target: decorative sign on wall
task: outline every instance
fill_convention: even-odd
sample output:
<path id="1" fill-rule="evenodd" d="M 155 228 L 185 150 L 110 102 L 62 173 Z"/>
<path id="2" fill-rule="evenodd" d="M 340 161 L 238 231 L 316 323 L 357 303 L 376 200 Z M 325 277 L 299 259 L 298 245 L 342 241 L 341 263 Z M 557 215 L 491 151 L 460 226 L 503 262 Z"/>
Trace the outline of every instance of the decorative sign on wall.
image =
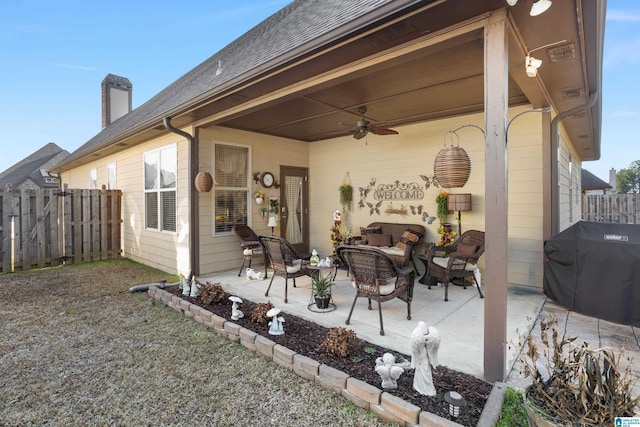
<path id="1" fill-rule="evenodd" d="M 421 186 L 417 182 L 406 183 L 402 183 L 398 180 L 391 184 L 380 184 L 373 189 L 373 198 L 376 200 L 388 201 L 399 200 L 422 200 L 424 197 L 424 192 Z"/>

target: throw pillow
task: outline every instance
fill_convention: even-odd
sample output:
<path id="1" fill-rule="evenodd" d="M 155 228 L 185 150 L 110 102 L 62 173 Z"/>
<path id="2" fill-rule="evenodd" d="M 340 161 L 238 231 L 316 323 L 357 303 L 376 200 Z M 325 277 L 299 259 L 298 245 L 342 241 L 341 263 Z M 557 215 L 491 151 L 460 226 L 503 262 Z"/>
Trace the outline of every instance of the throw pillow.
<path id="1" fill-rule="evenodd" d="M 368 244 L 371 246 L 391 246 L 391 234 L 384 234 L 370 233 L 368 236 Z"/>
<path id="2" fill-rule="evenodd" d="M 368 244 L 368 238 L 370 234 L 381 234 L 383 229 L 379 226 L 376 227 L 360 227 L 360 232 L 362 244 Z"/>
<path id="3" fill-rule="evenodd" d="M 465 256 L 474 254 L 478 248 L 476 245 L 469 244 L 463 243 L 459 243 L 457 246 L 456 250 L 456 254 Z"/>
<path id="4" fill-rule="evenodd" d="M 399 241 L 396 245 L 396 247 L 402 250 L 406 250 L 407 245 L 409 242 L 416 243 L 421 237 L 423 233 L 407 228 L 403 233 Z"/>

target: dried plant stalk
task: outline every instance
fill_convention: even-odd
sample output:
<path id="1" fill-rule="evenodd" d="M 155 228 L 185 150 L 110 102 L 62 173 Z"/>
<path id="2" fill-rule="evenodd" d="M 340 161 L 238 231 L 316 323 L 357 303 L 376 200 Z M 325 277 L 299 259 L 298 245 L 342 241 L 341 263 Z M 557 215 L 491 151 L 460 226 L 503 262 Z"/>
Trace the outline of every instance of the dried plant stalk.
<path id="1" fill-rule="evenodd" d="M 342 357 L 347 357 L 349 354 L 349 345 L 356 340 L 356 335 L 354 331 L 343 327 L 338 327 L 336 328 L 331 328 L 327 334 L 326 339 L 321 343 L 320 349 L 326 351 L 327 353 L 336 355 Z"/>

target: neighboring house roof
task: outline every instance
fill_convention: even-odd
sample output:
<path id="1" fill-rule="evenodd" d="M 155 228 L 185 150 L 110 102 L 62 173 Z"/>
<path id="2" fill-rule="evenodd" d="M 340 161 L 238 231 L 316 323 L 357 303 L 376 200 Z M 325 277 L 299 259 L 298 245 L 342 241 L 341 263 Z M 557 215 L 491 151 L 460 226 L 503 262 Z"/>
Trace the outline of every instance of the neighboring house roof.
<path id="1" fill-rule="evenodd" d="M 611 189 L 612 187 L 610 184 L 604 181 L 585 169 L 582 169 L 581 176 L 581 183 L 582 191 L 593 190 L 598 190 Z"/>
<path id="2" fill-rule="evenodd" d="M 11 184 L 14 189 L 25 181 L 30 180 L 35 184 L 43 188 L 54 188 L 58 186 L 57 182 L 53 183 L 47 183 L 42 171 L 46 171 L 51 167 L 60 162 L 70 155 L 69 151 L 64 150 L 54 143 L 48 143 L 37 151 L 0 173 L 0 190 L 4 190 L 7 184 Z"/>

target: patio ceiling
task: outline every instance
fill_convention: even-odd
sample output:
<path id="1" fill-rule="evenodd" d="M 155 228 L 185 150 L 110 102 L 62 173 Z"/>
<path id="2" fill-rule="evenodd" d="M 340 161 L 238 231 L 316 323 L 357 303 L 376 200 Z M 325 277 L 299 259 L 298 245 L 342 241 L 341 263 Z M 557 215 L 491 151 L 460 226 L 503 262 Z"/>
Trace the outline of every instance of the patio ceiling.
<path id="1" fill-rule="evenodd" d="M 184 104 L 167 110 L 158 109 L 154 117 L 79 154 L 62 166 L 67 169 L 166 134 L 163 119 L 170 116 L 173 126 L 222 126 L 310 142 L 349 135 L 360 117 L 358 108 L 364 105 L 368 108 L 367 119 L 372 122 L 392 122 L 395 126 L 484 111 L 484 21 L 492 12 L 506 7 L 510 21 L 509 42 L 509 106 L 531 103 L 534 108 L 550 106 L 561 113 L 586 104 L 591 93 L 600 93 L 605 0 L 556 0 L 548 11 L 537 17 L 528 16 L 532 0 L 521 0 L 512 8 L 503 0 L 443 0 L 401 1 L 397 0 L 380 7 L 398 7 L 383 18 L 364 15 L 345 26 L 314 41 L 312 49 L 302 44 L 299 49 L 284 53 L 276 60 L 258 65 L 246 75 L 234 76 L 222 86 L 213 88 Z M 562 123 L 582 160 L 597 160 L 600 156 L 601 96 L 593 107 L 566 117 Z M 527 51 L 563 40 L 567 42 L 534 51 L 533 56 L 544 61 L 535 78 L 526 76 L 524 62 Z"/>
<path id="2" fill-rule="evenodd" d="M 359 117 L 358 108 L 364 104 L 368 109 L 367 119 L 372 122 L 382 121 L 400 125 L 484 111 L 484 43 L 482 27 L 465 32 L 450 31 L 454 34 L 449 39 L 442 31 L 447 25 L 474 19 L 486 12 L 506 6 L 503 0 L 476 2 L 475 9 L 457 7 L 458 1 L 443 2 L 394 22 L 381 29 L 367 33 L 326 53 L 317 54 L 312 61 L 284 72 L 295 82 L 325 72 L 327 57 L 334 66 L 358 62 L 366 57 L 366 53 L 395 48 L 433 34 L 445 40 L 330 80 L 216 120 L 212 124 L 311 142 L 351 134 Z M 596 40 L 584 37 L 584 25 L 596 23 L 596 9 L 585 11 L 578 1 L 556 1 L 546 14 L 536 17 L 529 16 L 530 1 L 522 1 L 509 10 L 513 27 L 509 39 L 509 106 L 530 103 L 536 108 L 551 106 L 559 113 L 584 104 L 591 91 L 599 89 Z M 595 114 L 590 111 L 568 117 L 563 123 L 583 160 L 595 160 L 600 156 L 599 109 L 594 107 Z M 524 64 L 526 51 L 562 40 L 567 41 L 531 54 L 544 61 L 536 79 L 526 76 Z M 192 119 L 222 112 L 221 106 L 209 105 L 194 113 Z M 231 95 L 235 100 L 250 99 L 257 92 L 255 87 Z M 269 78 L 257 85 L 264 85 L 263 94 L 273 89 Z M 578 22 L 576 10 L 583 16 Z"/>

